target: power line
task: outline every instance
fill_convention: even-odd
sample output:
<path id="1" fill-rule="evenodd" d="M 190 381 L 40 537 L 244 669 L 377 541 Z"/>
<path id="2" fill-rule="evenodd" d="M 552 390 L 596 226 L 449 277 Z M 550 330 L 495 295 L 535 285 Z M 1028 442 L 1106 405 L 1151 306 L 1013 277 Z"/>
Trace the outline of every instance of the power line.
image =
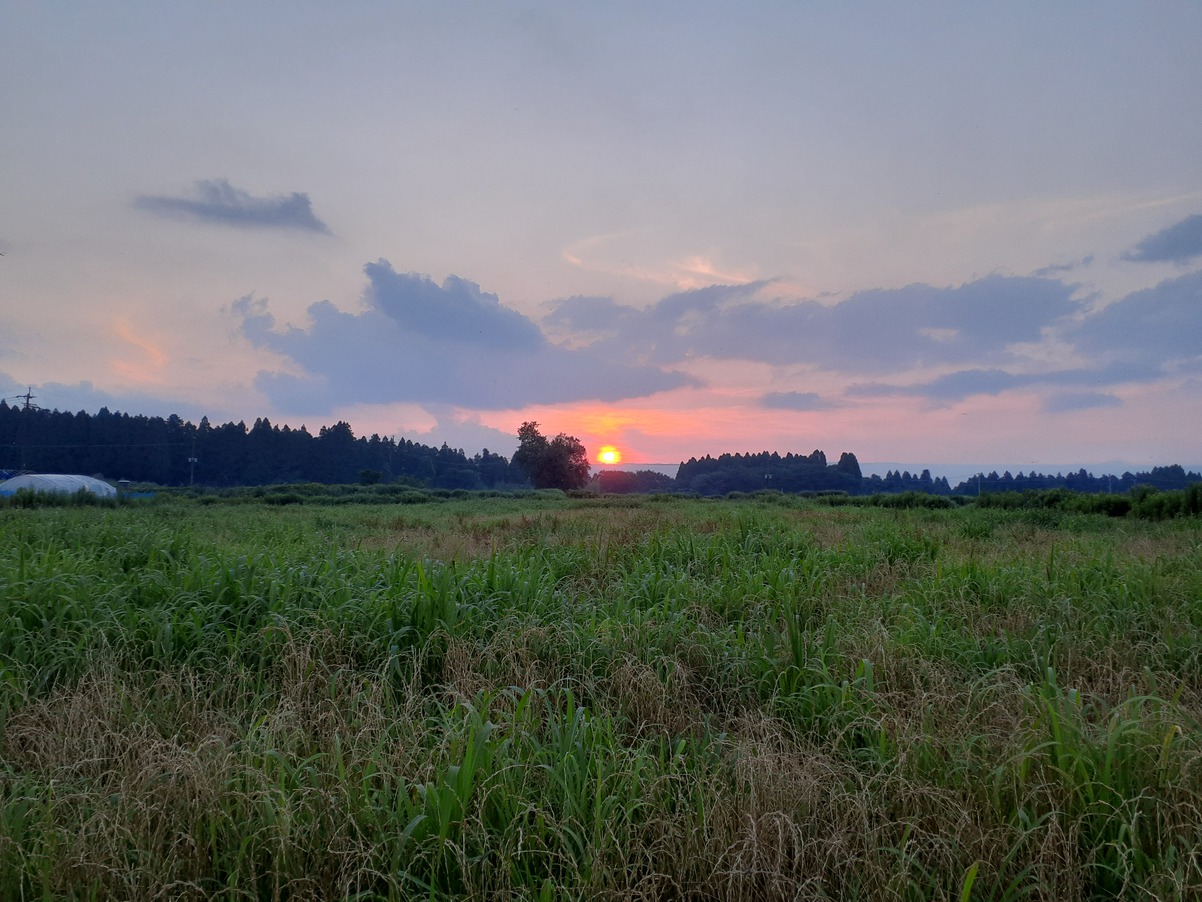
<path id="1" fill-rule="evenodd" d="M 21 400 L 24 402 L 21 409 L 24 411 L 34 411 L 41 410 L 41 407 L 32 403 L 33 399 L 38 396 L 33 395 L 31 386 L 29 386 L 26 393 L 22 395 L 10 396 L 4 400 Z"/>

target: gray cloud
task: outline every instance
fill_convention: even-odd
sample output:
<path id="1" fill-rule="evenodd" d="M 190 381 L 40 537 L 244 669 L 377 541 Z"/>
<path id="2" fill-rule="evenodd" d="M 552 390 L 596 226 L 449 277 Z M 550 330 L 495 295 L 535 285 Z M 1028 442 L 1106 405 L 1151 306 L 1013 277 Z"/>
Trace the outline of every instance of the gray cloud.
<path id="1" fill-rule="evenodd" d="M 543 323 L 587 345 L 576 349 L 550 342 L 535 323 L 467 280 L 451 276 L 440 285 L 423 276 L 396 272 L 385 260 L 366 265 L 365 312 L 344 314 L 326 300 L 310 306 L 308 328 L 279 327 L 263 302 L 245 299 L 234 306 L 246 337 L 293 360 L 305 374 L 261 373 L 256 384 L 284 410 L 322 411 L 351 402 L 411 401 L 491 410 L 588 399 L 609 401 L 642 396 L 691 383 L 669 367 L 698 356 L 753 360 L 775 365 L 808 365 L 869 378 L 848 388 L 848 397 L 909 395 L 942 404 L 1029 387 L 1048 393 L 1047 410 L 1060 411 L 1120 403 L 1107 388 L 1202 368 L 1202 273 L 1190 274 L 1132 294 L 1088 316 L 1073 295 L 1076 285 L 1049 278 L 993 276 L 950 288 L 917 285 L 860 292 L 837 304 L 763 299 L 766 282 L 674 293 L 645 309 L 621 305 L 608 298 L 575 297 L 556 302 Z M 1049 372 L 1024 373 L 1012 345 L 1043 340 L 1049 331 L 1090 362 Z M 809 391 L 764 393 L 759 402 L 766 408 L 798 411 L 832 409 L 839 402 Z M 896 378 L 920 366 L 952 370 L 924 383 L 906 385 Z"/>
<path id="2" fill-rule="evenodd" d="M 609 297 L 573 296 L 553 303 L 551 312 L 542 320 L 548 325 L 567 329 L 578 334 L 583 333 L 599 337 L 613 337 L 618 334 L 624 321 L 635 312 L 632 308 L 619 305 Z"/>
<path id="3" fill-rule="evenodd" d="M 468 280 L 452 276 L 439 285 L 422 275 L 397 273 L 386 260 L 365 266 L 369 284 L 363 295 L 367 310 L 345 314 L 327 300 L 310 305 L 308 328 L 278 327 L 265 302 L 244 297 L 232 306 L 244 335 L 257 346 L 268 348 L 291 359 L 305 371 L 304 376 L 262 371 L 255 382 L 281 410 L 322 412 L 347 403 L 409 402 L 453 405 L 478 409 L 500 409 L 583 400 L 613 401 L 644 396 L 696 382 L 688 377 L 649 365 L 624 364 L 589 349 L 575 351 L 549 342 L 535 324 Z"/>
<path id="4" fill-rule="evenodd" d="M 973 395 L 982 394 L 994 395 L 1029 383 L 1030 378 L 1013 374 L 1001 369 L 971 369 L 944 375 L 922 386 L 922 394 L 935 400 L 949 402 L 957 401 Z"/>
<path id="5" fill-rule="evenodd" d="M 196 181 L 194 197 L 140 196 L 135 200 L 135 206 L 153 213 L 241 227 L 296 229 L 329 234 L 329 229 L 313 212 L 311 202 L 307 194 L 295 192 L 289 195 L 257 197 L 233 186 L 225 179 Z"/>
<path id="6" fill-rule="evenodd" d="M 1052 264 L 1035 271 L 1032 275 L 1038 277 L 1046 277 L 1059 275 L 1070 272 L 1078 268 L 1091 265 L 1095 259 L 1094 255 L 1090 254 L 1078 261 L 1074 261 L 1062 264 Z"/>
<path id="7" fill-rule="evenodd" d="M 760 400 L 761 406 L 771 409 L 802 411 L 814 411 L 832 409 L 835 405 L 813 392 L 774 392 L 763 395 Z"/>
<path id="8" fill-rule="evenodd" d="M 10 403 L 14 401 L 18 392 L 22 393 L 26 390 L 26 386 L 20 385 L 6 372 L 0 370 L 0 398 L 5 399 L 6 403 Z"/>
<path id="9" fill-rule="evenodd" d="M 906 385 L 883 383 L 861 383 L 850 386 L 847 391 L 849 396 L 861 397 L 909 396 L 923 397 L 938 403 L 955 403 L 976 395 L 998 395 L 1006 391 L 1028 387 L 1049 388 L 1090 388 L 1149 380 L 1162 375 L 1160 367 L 1142 363 L 1116 362 L 1111 364 L 1037 373 L 1013 373 L 1001 368 L 987 369 L 967 369 L 946 374 L 928 382 Z M 1097 392 L 1064 393 L 1064 398 L 1083 397 L 1100 397 Z"/>
<path id="10" fill-rule="evenodd" d="M 946 374 L 928 382 L 909 385 L 901 385 L 875 382 L 852 384 L 847 391 L 847 395 L 855 397 L 922 396 L 941 403 L 953 403 L 975 395 L 996 395 L 1008 390 L 1031 384 L 1043 378 L 1014 374 L 1002 369 L 967 369 Z"/>
<path id="11" fill-rule="evenodd" d="M 484 425 L 473 415 L 465 416 L 449 407 L 437 405 L 422 405 L 427 413 L 434 417 L 436 422 L 430 428 L 423 430 L 406 429 L 403 434 L 409 439 L 429 444 L 438 445 L 445 442 L 453 448 L 462 449 L 470 456 L 486 449 L 491 452 L 511 456 L 517 447 L 517 439 L 513 432 L 496 429 Z"/>
<path id="12" fill-rule="evenodd" d="M 403 330 L 429 338 L 463 342 L 496 349 L 533 350 L 544 344 L 545 339 L 537 325 L 515 310 L 502 306 L 496 294 L 483 292 L 476 283 L 451 275 L 439 286 L 427 277 L 412 273 L 397 273 L 387 261 L 381 260 L 363 267 L 370 283 L 365 293 L 367 303 L 392 319 Z"/>
<path id="13" fill-rule="evenodd" d="M 672 295 L 642 311 L 602 298 L 572 298 L 559 302 L 547 320 L 556 327 L 589 337 L 591 348 L 609 356 L 666 365 L 698 356 L 759 361 L 773 365 L 808 365 L 865 378 L 846 389 L 849 397 L 908 395 L 946 403 L 1028 387 L 1063 391 L 1049 402 L 1056 410 L 1118 403 L 1103 392 L 1109 386 L 1154 380 L 1169 374 L 1202 369 L 1202 273 L 1192 273 L 1132 294 L 1090 315 L 1073 296 L 1078 286 L 1054 278 L 991 276 L 955 287 L 940 288 L 919 284 L 899 288 L 862 291 L 837 304 L 762 299 L 763 282 L 744 286 L 720 286 Z M 1044 341 L 1050 333 L 1088 362 L 1044 373 L 1023 372 L 1025 361 L 1013 346 Z M 760 401 L 766 407 L 803 410 L 837 402 L 805 392 L 767 393 Z M 952 370 L 930 381 L 906 385 L 900 376 L 918 367 Z"/>
<path id="14" fill-rule="evenodd" d="M 1144 239 L 1132 250 L 1122 255 L 1125 260 L 1141 262 L 1172 262 L 1183 264 L 1195 257 L 1202 255 L 1202 214 L 1196 214 Z"/>
<path id="15" fill-rule="evenodd" d="M 1159 370 L 1163 364 L 1176 360 L 1185 362 L 1202 359 L 1202 271 L 1162 282 L 1154 287 L 1135 292 L 1112 304 L 1080 323 L 1068 336 L 1081 350 L 1093 355 L 1102 355 L 1131 367 Z"/>
<path id="16" fill-rule="evenodd" d="M 864 290 L 833 306 L 810 300 L 795 302 L 757 300 L 753 296 L 768 283 L 713 287 L 671 295 L 644 311 L 594 299 L 571 298 L 558 304 L 547 320 L 559 328 L 596 332 L 600 323 L 608 327 L 593 346 L 611 355 L 627 354 L 630 359 L 668 364 L 696 355 L 761 361 L 775 365 L 810 363 L 835 371 L 858 373 L 892 373 L 912 367 L 946 364 L 1000 364 L 1011 360 L 1010 344 L 1039 340 L 1045 327 L 1080 309 L 1072 297 L 1075 287 L 1057 280 L 1034 277 L 991 276 L 959 286 L 942 288 L 919 284 L 896 289 Z"/>

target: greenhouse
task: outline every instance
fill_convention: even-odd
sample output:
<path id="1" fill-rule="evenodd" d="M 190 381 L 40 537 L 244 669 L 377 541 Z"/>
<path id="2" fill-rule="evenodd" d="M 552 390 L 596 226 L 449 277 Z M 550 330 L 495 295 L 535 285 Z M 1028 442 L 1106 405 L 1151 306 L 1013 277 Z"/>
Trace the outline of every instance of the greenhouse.
<path id="1" fill-rule="evenodd" d="M 0 483 L 0 497 L 13 495 L 23 488 L 37 493 L 58 494 L 75 494 L 82 491 L 88 492 L 98 497 L 114 497 L 118 494 L 115 487 L 101 480 L 89 476 L 56 474 L 24 474 L 9 479 Z"/>

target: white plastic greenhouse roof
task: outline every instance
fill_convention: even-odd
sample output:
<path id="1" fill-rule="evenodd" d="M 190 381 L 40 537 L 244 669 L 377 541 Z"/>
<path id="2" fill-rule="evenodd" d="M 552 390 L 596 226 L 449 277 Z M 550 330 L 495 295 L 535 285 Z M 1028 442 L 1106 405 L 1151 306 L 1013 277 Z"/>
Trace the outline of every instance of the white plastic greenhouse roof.
<path id="1" fill-rule="evenodd" d="M 56 474 L 26 474 L 17 476 L 0 483 L 0 496 L 14 495 L 19 489 L 30 489 L 35 492 L 62 494 L 74 494 L 82 490 L 87 491 L 99 497 L 115 497 L 118 491 L 110 484 L 89 476 Z"/>

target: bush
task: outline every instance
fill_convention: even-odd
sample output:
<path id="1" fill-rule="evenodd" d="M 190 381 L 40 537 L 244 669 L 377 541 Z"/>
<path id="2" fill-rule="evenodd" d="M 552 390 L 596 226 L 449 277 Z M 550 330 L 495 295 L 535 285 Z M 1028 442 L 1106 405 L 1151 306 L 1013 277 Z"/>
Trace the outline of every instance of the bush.
<path id="1" fill-rule="evenodd" d="M 1198 516 L 1202 511 L 1202 483 L 1195 483 L 1183 490 L 1161 492 L 1150 486 L 1140 486 L 1132 491 L 1131 515 L 1144 519 L 1159 520 L 1190 516 Z"/>
<path id="2" fill-rule="evenodd" d="M 946 509 L 954 506 L 954 502 L 949 498 L 924 492 L 908 491 L 903 493 L 893 494 L 878 494 L 869 497 L 869 503 L 875 506 L 898 509 Z"/>
<path id="3" fill-rule="evenodd" d="M 303 503 L 305 499 L 299 492 L 287 492 L 285 493 L 269 493 L 263 496 L 264 503 L 274 505 L 286 505 Z"/>
<path id="4" fill-rule="evenodd" d="M 1102 495 L 1085 494 L 1077 497 L 1073 502 L 1072 509 L 1081 513 L 1095 513 L 1113 517 L 1124 517 L 1132 510 L 1132 499 L 1126 496 L 1106 494 Z"/>

